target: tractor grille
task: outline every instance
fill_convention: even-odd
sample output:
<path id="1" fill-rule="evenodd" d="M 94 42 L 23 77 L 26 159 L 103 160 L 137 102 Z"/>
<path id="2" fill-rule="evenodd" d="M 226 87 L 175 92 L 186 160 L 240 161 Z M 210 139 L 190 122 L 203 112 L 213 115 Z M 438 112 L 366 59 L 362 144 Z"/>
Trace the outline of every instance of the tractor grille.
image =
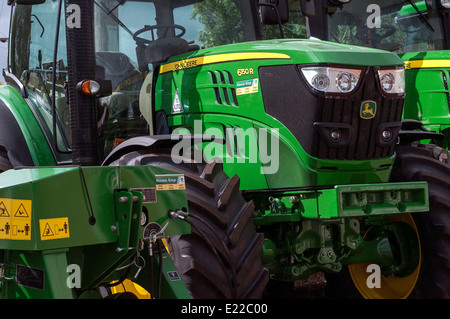
<path id="1" fill-rule="evenodd" d="M 331 96 L 312 92 L 308 85 L 302 78 L 299 71 L 295 65 L 286 65 L 282 66 L 275 66 L 261 67 L 259 71 L 262 93 L 266 112 L 287 127 L 296 138 L 307 153 L 314 157 L 323 159 L 354 160 L 374 159 L 388 157 L 393 155 L 396 140 L 400 129 L 403 104 L 403 97 L 395 98 L 387 98 L 380 93 L 376 71 L 372 68 L 367 68 L 361 75 L 360 84 L 356 92 L 349 96 L 339 95 Z M 377 105 L 375 116 L 371 119 L 364 119 L 360 117 L 361 107 L 363 101 L 375 101 Z M 339 132 L 340 139 L 332 139 L 332 132 Z M 386 131 L 391 134 L 386 139 Z"/>

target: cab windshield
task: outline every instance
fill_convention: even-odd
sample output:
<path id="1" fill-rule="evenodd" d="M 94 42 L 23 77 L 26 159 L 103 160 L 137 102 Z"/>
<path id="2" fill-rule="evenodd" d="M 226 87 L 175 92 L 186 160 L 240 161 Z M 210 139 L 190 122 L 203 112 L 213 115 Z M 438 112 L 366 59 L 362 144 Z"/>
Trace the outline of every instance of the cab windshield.
<path id="1" fill-rule="evenodd" d="M 250 1 L 246 0 L 92 0 L 93 10 L 93 27 L 92 34 L 95 50 L 95 80 L 112 81 L 112 94 L 98 98 L 96 110 L 98 131 L 102 156 L 106 155 L 121 142 L 132 137 L 152 134 L 151 122 L 141 112 L 140 104 L 152 103 L 150 92 L 151 81 L 153 71 L 170 57 L 178 54 L 221 45 L 256 40 L 257 36 Z M 67 94 L 68 72 L 68 60 L 66 34 L 67 28 L 82 28 L 81 19 L 82 12 L 76 12 L 76 0 L 70 5 L 66 2 L 59 13 L 59 1 L 47 0 L 41 4 L 31 5 L 15 4 L 14 9 L 9 66 L 12 72 L 23 84 L 27 93 L 27 102 L 33 110 L 59 162 L 69 161 L 72 148 L 71 120 Z M 56 79 L 51 75 L 56 70 Z M 143 84 L 146 79 L 150 83 Z M 146 95 L 144 100 L 139 98 Z"/>
<path id="2" fill-rule="evenodd" d="M 245 0 L 150 0 L 146 1 L 118 0 L 94 0 L 94 37 L 97 79 L 103 79 L 112 81 L 112 94 L 98 100 L 99 128 L 100 139 L 104 154 L 108 154 L 112 149 L 125 140 L 135 136 L 162 133 L 152 127 L 151 107 L 142 110 L 146 104 L 151 103 L 151 84 L 154 70 L 172 56 L 179 54 L 222 45 L 254 40 L 256 39 L 249 1 Z"/>
<path id="3" fill-rule="evenodd" d="M 342 9 L 336 8 L 328 9 L 328 40 L 341 43 L 377 48 L 397 53 L 436 50 L 444 49 L 443 31 L 435 1 L 413 0 L 388 0 L 357 0 L 344 5 Z"/>

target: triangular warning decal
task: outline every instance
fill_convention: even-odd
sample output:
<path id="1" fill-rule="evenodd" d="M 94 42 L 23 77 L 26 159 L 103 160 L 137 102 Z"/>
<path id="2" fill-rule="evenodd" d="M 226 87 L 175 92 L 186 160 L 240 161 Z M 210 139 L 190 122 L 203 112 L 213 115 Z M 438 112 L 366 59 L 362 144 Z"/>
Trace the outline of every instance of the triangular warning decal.
<path id="1" fill-rule="evenodd" d="M 50 223 L 46 223 L 46 227 L 45 225 L 44 230 L 42 234 L 43 237 L 47 237 L 54 236 L 54 234 L 49 224 Z"/>
<path id="2" fill-rule="evenodd" d="M 10 216 L 8 212 L 4 203 L 2 202 L 0 202 L 0 217 L 8 217 Z"/>
<path id="3" fill-rule="evenodd" d="M 21 204 L 15 214 L 14 217 L 17 217 L 28 218 L 29 216 L 23 205 L 24 204 Z"/>
<path id="4" fill-rule="evenodd" d="M 173 103 L 171 112 L 172 114 L 176 113 L 180 113 L 183 112 L 183 107 L 181 103 L 179 93 L 177 88 L 175 94 L 175 95 Z"/>

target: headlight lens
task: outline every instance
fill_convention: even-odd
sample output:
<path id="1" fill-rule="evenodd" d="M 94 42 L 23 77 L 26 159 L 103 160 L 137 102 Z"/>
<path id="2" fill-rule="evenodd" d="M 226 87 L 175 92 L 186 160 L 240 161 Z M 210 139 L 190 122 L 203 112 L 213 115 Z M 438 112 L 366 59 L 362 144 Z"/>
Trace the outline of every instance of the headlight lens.
<path id="1" fill-rule="evenodd" d="M 441 0 L 441 4 L 444 8 L 449 9 L 450 7 L 450 0 Z"/>
<path id="2" fill-rule="evenodd" d="M 405 82 L 404 69 L 394 69 L 378 70 L 378 74 L 381 86 L 384 92 L 394 94 L 403 94 L 405 91 Z"/>
<path id="3" fill-rule="evenodd" d="M 353 91 L 357 85 L 360 77 L 361 71 L 360 69 L 346 69 L 330 67 L 303 67 L 301 70 L 305 78 L 313 88 L 319 91 L 329 93 L 349 93 Z"/>
<path id="4" fill-rule="evenodd" d="M 357 78 L 354 74 L 347 72 L 339 72 L 336 78 L 336 85 L 339 91 L 343 93 L 347 93 L 352 91 L 355 87 L 357 82 Z"/>

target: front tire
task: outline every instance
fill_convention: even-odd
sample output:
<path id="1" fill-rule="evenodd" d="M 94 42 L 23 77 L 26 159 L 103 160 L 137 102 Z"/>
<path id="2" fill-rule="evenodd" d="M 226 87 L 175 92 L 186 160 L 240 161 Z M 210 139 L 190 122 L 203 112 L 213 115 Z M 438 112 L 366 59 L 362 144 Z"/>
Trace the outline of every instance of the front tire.
<path id="1" fill-rule="evenodd" d="M 184 174 L 186 182 L 188 206 L 192 233 L 188 235 L 172 236 L 168 240 L 170 254 L 186 286 L 192 297 L 204 299 L 241 298 L 261 298 L 263 291 L 268 280 L 268 272 L 262 265 L 260 252 L 264 241 L 262 234 L 256 233 L 252 219 L 254 206 L 252 202 L 246 202 L 239 191 L 239 179 L 236 175 L 231 179 L 223 172 L 222 165 L 214 161 L 207 164 L 197 164 L 192 161 L 184 159 L 181 164 L 174 164 L 169 153 L 156 153 L 148 154 L 143 151 L 137 151 L 123 156 L 111 165 L 150 165 L 164 168 Z"/>
<path id="2" fill-rule="evenodd" d="M 427 298 L 446 299 L 450 298 L 450 164 L 448 151 L 433 145 L 406 145 L 397 147 L 397 160 L 392 173 L 392 181 L 424 181 L 428 182 L 429 191 L 430 211 L 425 213 L 412 214 L 419 233 L 421 245 L 421 269 L 416 286 L 410 297 L 417 298 Z"/>

